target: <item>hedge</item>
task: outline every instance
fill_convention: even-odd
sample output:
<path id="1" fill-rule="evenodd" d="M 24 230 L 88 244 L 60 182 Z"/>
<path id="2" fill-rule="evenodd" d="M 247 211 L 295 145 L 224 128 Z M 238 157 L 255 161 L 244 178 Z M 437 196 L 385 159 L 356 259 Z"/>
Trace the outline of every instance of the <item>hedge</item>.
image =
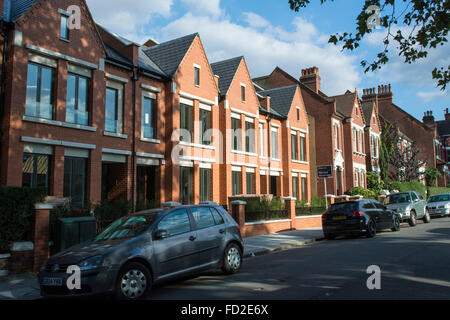
<path id="1" fill-rule="evenodd" d="M 427 187 L 418 181 L 406 182 L 401 182 L 395 181 L 390 183 L 390 191 L 395 190 L 402 191 L 400 192 L 407 191 L 415 191 L 419 192 L 424 198 L 426 196 L 426 192 L 427 188 L 428 188 L 429 192 L 429 196 L 442 193 L 450 193 L 450 188 L 443 187 Z"/>
<path id="2" fill-rule="evenodd" d="M 0 252 L 7 252 L 9 249 L 12 242 L 26 240 L 27 233 L 30 231 L 31 217 L 34 212 L 34 207 L 36 203 L 43 201 L 47 192 L 46 188 L 34 188 L 8 187 L 2 186 L 0 189 Z"/>

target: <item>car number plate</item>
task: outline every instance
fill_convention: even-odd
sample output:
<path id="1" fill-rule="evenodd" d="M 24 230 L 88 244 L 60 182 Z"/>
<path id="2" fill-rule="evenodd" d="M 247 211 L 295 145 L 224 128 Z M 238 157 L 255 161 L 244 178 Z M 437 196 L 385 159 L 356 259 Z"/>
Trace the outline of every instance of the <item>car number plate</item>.
<path id="1" fill-rule="evenodd" d="M 346 216 L 337 216 L 333 217 L 333 220 L 345 220 L 346 218 Z"/>
<path id="2" fill-rule="evenodd" d="M 47 286 L 62 286 L 62 279 L 60 278 L 42 278 L 41 283 L 42 285 Z"/>

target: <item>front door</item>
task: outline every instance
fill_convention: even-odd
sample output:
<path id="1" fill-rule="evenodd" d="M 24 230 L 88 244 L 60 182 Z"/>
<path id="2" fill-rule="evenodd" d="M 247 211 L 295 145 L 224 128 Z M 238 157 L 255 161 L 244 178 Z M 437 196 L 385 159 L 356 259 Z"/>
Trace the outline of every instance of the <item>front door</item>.
<path id="1" fill-rule="evenodd" d="M 271 194 L 275 196 L 277 195 L 277 177 L 275 176 L 270 176 L 270 194 Z"/>
<path id="2" fill-rule="evenodd" d="M 194 229 L 186 209 L 178 209 L 165 216 L 160 222 L 155 230 L 164 230 L 168 232 L 168 237 L 161 239 L 154 239 L 153 242 L 154 253 L 156 258 L 158 272 L 160 276 L 160 279 L 185 270 L 191 268 L 195 265 L 195 256 L 197 248 L 196 245 L 197 233 Z"/>

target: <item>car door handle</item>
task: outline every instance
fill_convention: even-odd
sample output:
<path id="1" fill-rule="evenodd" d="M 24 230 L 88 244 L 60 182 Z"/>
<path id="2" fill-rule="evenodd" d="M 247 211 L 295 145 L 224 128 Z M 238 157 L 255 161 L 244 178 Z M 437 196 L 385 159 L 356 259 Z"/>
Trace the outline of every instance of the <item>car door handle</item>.
<path id="1" fill-rule="evenodd" d="M 225 233 L 225 229 L 220 229 L 219 232 L 220 233 L 222 234 Z"/>
<path id="2" fill-rule="evenodd" d="M 196 237 L 194 236 L 190 236 L 189 239 L 191 241 L 195 241 L 196 239 Z"/>

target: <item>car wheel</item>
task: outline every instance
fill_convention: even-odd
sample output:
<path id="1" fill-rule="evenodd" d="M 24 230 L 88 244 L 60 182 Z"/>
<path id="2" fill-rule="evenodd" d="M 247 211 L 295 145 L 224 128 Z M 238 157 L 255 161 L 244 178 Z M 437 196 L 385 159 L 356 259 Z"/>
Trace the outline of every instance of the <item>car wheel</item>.
<path id="1" fill-rule="evenodd" d="M 417 222 L 416 214 L 415 211 L 411 211 L 410 213 L 410 217 L 408 221 L 409 225 L 412 227 L 416 226 Z"/>
<path id="2" fill-rule="evenodd" d="M 368 238 L 372 238 L 375 237 L 376 233 L 376 225 L 374 221 L 372 220 L 370 220 L 367 226 L 367 230 L 366 234 Z"/>
<path id="3" fill-rule="evenodd" d="M 137 300 L 142 298 L 146 296 L 150 289 L 152 284 L 152 280 L 151 275 L 147 267 L 140 263 L 133 262 L 125 265 L 122 269 L 120 273 L 117 281 L 116 290 L 115 294 L 116 298 L 123 300 Z"/>
<path id="4" fill-rule="evenodd" d="M 335 235 L 331 234 L 325 234 L 325 238 L 328 240 L 333 240 L 337 237 Z"/>
<path id="5" fill-rule="evenodd" d="M 400 231 L 401 225 L 401 223 L 400 218 L 396 217 L 394 219 L 393 226 L 391 230 L 394 232 L 396 232 Z"/>
<path id="6" fill-rule="evenodd" d="M 224 253 L 224 261 L 222 269 L 225 274 L 233 274 L 237 272 L 238 272 L 242 265 L 242 252 L 239 246 L 233 243 L 232 243 L 227 246 L 227 247 Z"/>
<path id="7" fill-rule="evenodd" d="M 429 213 L 428 210 L 426 210 L 425 215 L 423 219 L 424 224 L 425 223 L 429 223 L 431 222 L 431 218 Z"/>

